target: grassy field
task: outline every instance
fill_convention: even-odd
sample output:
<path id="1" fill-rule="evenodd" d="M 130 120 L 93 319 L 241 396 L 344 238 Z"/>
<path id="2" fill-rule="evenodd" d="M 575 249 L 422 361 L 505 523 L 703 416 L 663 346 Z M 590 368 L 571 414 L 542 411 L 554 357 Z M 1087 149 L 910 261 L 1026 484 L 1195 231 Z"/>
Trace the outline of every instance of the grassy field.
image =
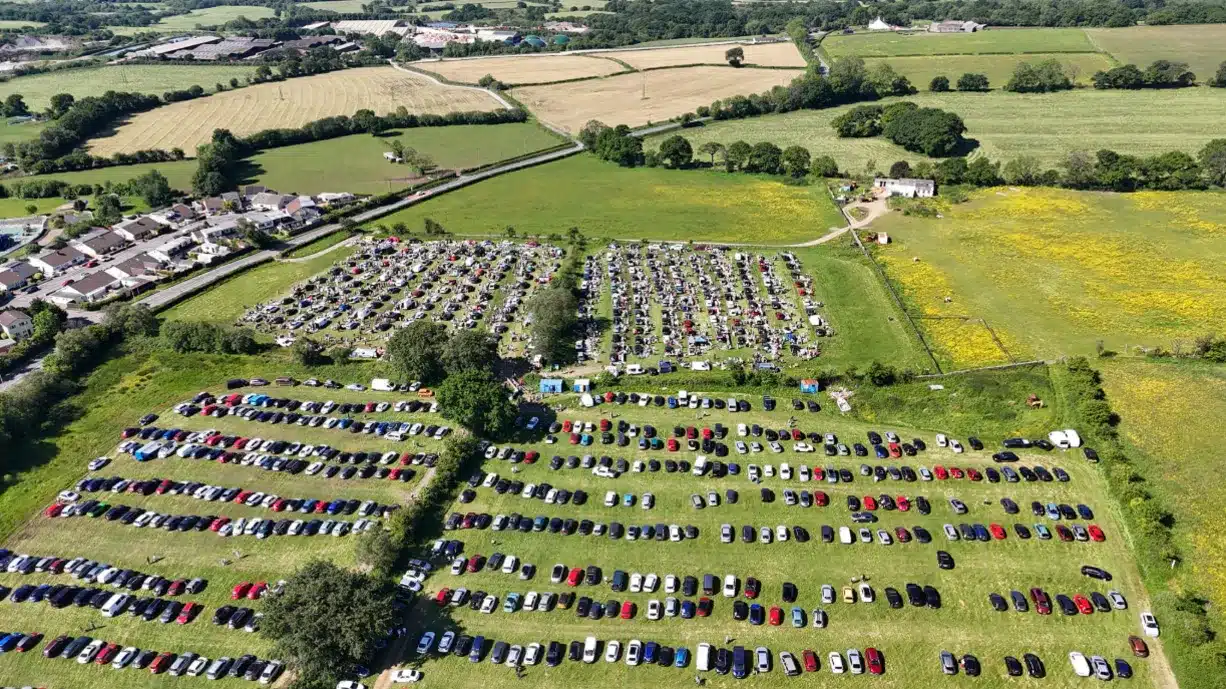
<path id="1" fill-rule="evenodd" d="M 794 43 L 788 42 L 753 45 L 734 46 L 725 44 L 708 46 L 697 45 L 647 50 L 627 50 L 597 54 L 620 60 L 629 64 L 636 69 L 647 69 L 661 67 L 704 63 L 722 65 L 727 63 L 725 56 L 726 51 L 734 47 L 743 47 L 745 64 L 751 65 L 777 67 L 806 67 L 804 59 L 796 49 Z"/>
<path id="2" fill-rule="evenodd" d="M 414 67 L 443 77 L 451 81 L 476 84 L 481 78 L 488 74 L 507 84 L 540 83 L 606 75 L 624 71 L 624 67 L 613 60 L 603 59 L 597 56 L 561 54 L 510 56 L 498 56 L 476 59 L 426 61 L 414 63 Z"/>
<path id="3" fill-rule="evenodd" d="M 18 29 L 30 27 L 33 28 L 40 28 L 46 25 L 46 22 L 19 20 L 0 20 L 0 29 Z"/>
<path id="4" fill-rule="evenodd" d="M 288 254 L 287 258 L 300 258 L 307 257 L 330 248 L 354 236 L 355 232 L 343 231 L 338 231 L 299 247 Z"/>
<path id="5" fill-rule="evenodd" d="M 91 153 L 107 156 L 115 152 L 178 147 L 193 153 L 197 145 L 208 140 L 215 128 L 224 127 L 241 136 L 270 128 L 297 127 L 326 116 L 351 115 L 361 108 L 373 108 L 382 113 L 392 111 L 403 104 L 410 112 L 440 114 L 457 111 L 498 109 L 499 103 L 484 92 L 437 85 L 421 76 L 384 66 L 357 68 L 274 83 L 261 84 L 208 97 L 173 104 L 137 115 L 118 127 L 114 135 L 92 140 Z"/>
<path id="6" fill-rule="evenodd" d="M 253 67 L 226 65 L 181 65 L 127 65 L 63 70 L 50 73 L 21 77 L 0 83 L 0 98 L 16 92 L 22 94 L 28 106 L 35 110 L 41 110 L 49 106 L 51 96 L 61 93 L 68 93 L 79 99 L 88 96 L 98 96 L 110 90 L 155 94 L 160 95 L 169 90 L 184 89 L 197 84 L 211 93 L 216 83 L 221 83 L 228 88 L 230 79 L 237 77 L 242 81 L 255 72 Z"/>
<path id="7" fill-rule="evenodd" d="M 1219 450 L 1226 438 L 1226 372 L 1219 366 L 1179 362 L 1119 360 L 1101 365 L 1105 390 L 1114 410 L 1122 417 L 1122 435 L 1136 450 L 1132 466 L 1146 478 L 1146 487 L 1157 492 L 1163 504 L 1173 509 L 1175 539 L 1185 560 L 1170 575 L 1169 586 L 1172 591 L 1204 598 L 1215 627 L 1219 629 L 1226 619 L 1226 541 L 1218 528 L 1226 488 L 1221 482 L 1204 480 L 1226 469 Z"/>
<path id="8" fill-rule="evenodd" d="M 359 0 L 326 0 L 317 2 L 309 2 L 301 3 L 302 6 L 308 7 L 319 10 L 326 10 L 341 13 L 361 13 L 363 4 L 369 4 Z"/>
<path id="9" fill-rule="evenodd" d="M 876 250 L 892 279 L 900 285 L 913 313 L 924 317 L 923 328 L 947 367 L 961 368 L 1019 360 L 1094 353 L 1097 343 L 1119 352 L 1137 345 L 1172 347 L 1175 341 L 1226 330 L 1226 274 L 1222 271 L 1226 254 L 1226 196 L 1218 193 L 1143 193 L 1124 195 L 1039 189 L 1000 189 L 978 192 L 969 203 L 943 207 L 940 220 L 893 213 L 873 223 L 873 230 L 888 231 L 894 243 Z M 985 320 L 1009 352 L 1002 351 L 983 326 Z"/>
<path id="10" fill-rule="evenodd" d="M 1198 25 L 1164 26 L 1142 26 L 1122 28 L 1089 28 L 1086 32 L 1095 45 L 1122 63 L 1133 63 L 1143 68 L 1158 59 L 1176 60 L 1188 63 L 1202 83 L 1212 78 L 1221 62 L 1226 59 L 1220 47 L 1226 39 L 1226 24 L 1204 24 Z"/>
<path id="11" fill-rule="evenodd" d="M 653 71 L 571 83 L 515 89 L 512 94 L 541 120 L 575 133 L 589 120 L 596 119 L 612 126 L 626 124 L 633 127 L 666 120 L 722 98 L 765 91 L 775 86 L 788 84 L 803 71 L 780 69 L 746 69 L 707 66 Z"/>
<path id="12" fill-rule="evenodd" d="M 633 620 L 586 621 L 570 610 L 483 614 L 467 609 L 420 604 L 425 627 L 440 633 L 449 629 L 519 644 L 574 640 L 593 635 L 602 641 L 639 639 L 695 649 L 697 644 L 767 646 L 773 652 L 815 649 L 823 667 L 809 682 L 827 677 L 826 653 L 875 645 L 887 657 L 885 678 L 846 676 L 833 681 L 851 686 L 888 686 L 903 689 L 934 686 L 1009 687 L 1018 682 L 1004 677 L 1001 656 L 1035 652 L 1046 661 L 1049 674 L 1042 686 L 1075 688 L 1084 684 L 1068 670 L 1066 655 L 1071 648 L 1118 658 L 1128 655 L 1122 639 L 1136 628 L 1135 611 L 1070 618 L 992 612 L 987 594 L 1039 585 L 1053 593 L 1104 589 L 1079 576 L 1077 565 L 1088 560 L 1110 563 L 1117 585 L 1136 610 L 1144 607 L 1144 592 L 1129 558 L 1127 542 L 1108 504 L 1104 484 L 1093 468 L 1069 456 L 1029 455 L 1022 461 L 1061 465 L 1073 476 L 1069 484 L 1000 484 L 960 482 L 906 485 L 825 485 L 831 506 L 806 509 L 761 503 L 757 487 L 742 476 L 698 479 L 687 473 L 627 473 L 610 482 L 583 470 L 550 471 L 547 461 L 516 467 L 513 479 L 587 491 L 591 497 L 584 506 L 538 506 L 517 496 L 480 488 L 473 503 L 452 508 L 465 512 L 546 514 L 602 522 L 691 524 L 700 528 L 700 539 L 679 543 L 612 540 L 604 536 L 554 536 L 538 533 L 467 531 L 451 534 L 464 540 L 465 554 L 503 552 L 539 566 L 532 582 L 489 571 L 455 577 L 444 571 L 427 580 L 427 591 L 461 586 L 498 595 L 501 602 L 509 592 L 550 591 L 634 601 L 639 611 Z M 573 588 L 544 579 L 555 562 L 571 567 L 601 566 L 607 581 L 613 570 L 700 577 L 704 574 L 754 576 L 763 582 L 759 603 L 784 607 L 784 625 L 755 627 L 731 620 L 731 602 L 717 593 L 710 618 L 646 620 L 647 600 L 665 598 L 666 593 L 612 593 L 606 584 Z M 944 521 L 1031 522 L 1035 519 L 1007 517 L 997 503 L 1007 495 L 1022 504 L 1037 499 L 1089 504 L 1109 536 L 1106 543 L 1092 545 L 1009 538 L 992 544 L 946 543 L 940 528 Z M 881 511 L 879 527 L 922 525 L 934 534 L 934 544 L 854 545 L 823 544 L 817 536 L 821 524 L 848 525 L 844 504 L 847 494 L 878 493 L 925 494 L 933 503 L 932 515 Z M 600 660 L 590 669 L 577 662 L 524 668 L 533 687 L 563 687 L 596 682 L 629 688 L 692 685 L 695 669 L 630 668 Z M 667 430 L 675 425 L 757 423 L 782 427 L 793 414 L 785 399 L 777 411 L 737 414 L 619 408 L 603 411 L 576 409 L 574 400 L 551 398 L 547 417 L 592 420 L 610 416 Z M 890 609 L 885 602 L 820 605 L 819 585 L 845 586 L 864 576 L 882 597 L 884 587 L 914 582 L 936 586 L 944 600 L 941 609 Z M 407 658 L 408 663 L 422 667 L 428 681 L 501 688 L 523 685 L 510 670 L 468 663 L 463 658 Z M 721 525 L 804 525 L 815 537 L 810 543 L 720 544 L 717 533 Z M 836 433 L 844 442 L 862 441 L 869 425 L 829 412 L 797 415 L 798 428 Z M 826 630 L 792 628 L 780 591 L 784 581 L 795 583 L 806 618 L 814 608 L 825 607 L 831 620 Z M 939 650 L 976 654 L 984 664 L 983 678 L 943 678 L 937 661 Z M 650 491 L 655 497 L 655 509 L 602 507 L 605 490 L 638 495 Z M 697 511 L 689 505 L 692 492 L 739 490 L 741 500 Z M 735 461 L 805 464 L 815 460 L 787 450 L 778 456 L 736 457 Z M 1136 661 L 1136 686 L 1163 686 L 1148 661 Z M 932 446 L 920 459 L 904 463 L 928 465 L 955 461 L 949 452 Z M 772 675 L 754 675 L 736 685 L 766 687 L 783 680 L 777 662 Z M 947 549 L 958 563 L 954 572 L 936 569 L 933 560 L 936 548 Z M 959 496 L 970 505 L 970 518 L 954 517 L 944 497 Z M 958 465 L 984 467 L 988 454 L 974 453 L 957 458 Z M 777 491 L 805 485 L 767 477 L 762 485 Z M 550 456 L 569 452 L 556 446 L 515 443 Z M 510 476 L 508 463 L 490 459 L 484 469 Z M 657 454 L 617 451 L 629 460 L 665 459 Z M 855 470 L 860 459 L 826 459 L 826 463 Z M 704 673 L 714 686 L 732 686 L 732 679 Z M 904 437 L 932 435 L 899 428 Z M 694 459 L 684 451 L 669 458 Z"/>
<path id="13" fill-rule="evenodd" d="M 806 241 L 824 235 L 829 228 L 846 224 L 821 186 L 791 187 L 773 179 L 733 174 L 621 168 L 584 155 L 494 178 L 474 187 L 459 190 L 380 219 L 379 224 L 407 223 L 415 233 L 428 216 L 456 234 L 501 235 L 507 226 L 514 226 L 520 235 L 561 233 L 576 225 L 589 237 L 635 240 L 642 238 L 655 240 L 741 242 L 770 245 Z"/>
<path id="14" fill-rule="evenodd" d="M 870 69 L 879 63 L 887 63 L 900 74 L 906 76 L 918 90 L 926 91 L 932 78 L 939 75 L 948 77 L 953 85 L 959 76 L 969 72 L 986 74 L 992 87 L 999 88 L 1006 84 L 1018 63 L 1055 59 L 1076 75 L 1077 83 L 1088 83 L 1096 71 L 1108 69 L 1113 65 L 1108 56 L 1098 53 L 1076 53 L 1070 54 L 1055 53 L 1049 54 L 907 56 L 883 58 L 869 58 L 864 61 Z"/>
<path id="15" fill-rule="evenodd" d="M 192 11 L 185 14 L 166 17 L 148 28 L 155 30 L 170 31 L 181 31 L 194 29 L 198 26 L 216 26 L 241 17 L 252 20 L 256 20 L 275 16 L 272 8 L 260 6 L 225 5 Z"/>
<path id="16" fill-rule="evenodd" d="M 1052 53 L 1098 52 L 1095 47 L 1081 28 L 1032 28 L 1028 29 L 1002 29 L 968 33 L 941 34 L 922 32 L 908 34 L 889 32 L 859 33 L 852 35 L 831 35 L 822 42 L 822 46 L 831 57 L 858 56 L 866 58 L 917 55 Z"/>
<path id="17" fill-rule="evenodd" d="M 1226 114 L 1226 103 L 1217 92 L 1206 88 L 1162 92 L 1081 90 L 1057 94 L 965 93 L 932 94 L 924 92 L 910 99 L 920 105 L 950 110 L 963 118 L 968 128 L 966 136 L 979 142 L 978 152 L 998 162 L 1025 155 L 1038 158 L 1044 165 L 1055 166 L 1071 151 L 1107 148 L 1136 155 L 1154 155 L 1177 149 L 1195 155 L 1205 143 L 1221 135 L 1217 124 Z M 872 159 L 881 171 L 897 160 L 915 161 L 922 158 L 880 138 L 841 139 L 836 136 L 829 122 L 852 106 L 816 111 L 804 111 L 740 120 L 730 120 L 686 130 L 685 135 L 696 148 L 706 140 L 728 144 L 740 139 L 750 142 L 770 141 L 782 147 L 794 144 L 807 146 L 813 153 L 831 154 L 843 169 L 858 172 Z"/>

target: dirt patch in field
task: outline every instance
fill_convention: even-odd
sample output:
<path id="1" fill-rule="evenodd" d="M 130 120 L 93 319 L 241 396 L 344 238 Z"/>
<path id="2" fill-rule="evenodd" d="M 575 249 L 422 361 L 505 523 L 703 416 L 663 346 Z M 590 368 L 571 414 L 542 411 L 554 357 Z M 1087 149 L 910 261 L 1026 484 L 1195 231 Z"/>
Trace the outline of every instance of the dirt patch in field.
<path id="1" fill-rule="evenodd" d="M 437 74 L 454 82 L 477 83 L 486 73 L 507 84 L 523 84 L 552 82 L 587 77 L 603 76 L 626 70 L 623 66 L 614 61 L 593 56 L 558 54 L 540 55 L 505 56 L 485 58 L 414 63 L 414 67 Z"/>
<path id="2" fill-rule="evenodd" d="M 736 47 L 742 47 L 745 56 L 744 60 L 745 64 L 772 67 L 806 67 L 806 62 L 791 42 L 783 42 L 770 44 L 750 45 L 700 45 L 644 50 L 630 50 L 599 54 L 621 60 L 638 69 L 647 69 L 659 67 L 693 64 L 719 64 L 727 62 L 725 55 L 727 50 Z"/>
<path id="3" fill-rule="evenodd" d="M 267 129 L 298 127 L 328 116 L 353 115 L 358 109 L 369 108 L 379 113 L 387 113 L 402 105 L 415 114 L 443 114 L 454 111 L 493 110 L 502 107 L 493 97 L 482 91 L 437 84 L 422 76 L 388 67 L 366 67 L 254 86 L 166 106 L 135 116 L 111 136 L 90 142 L 89 152 L 103 156 L 149 149 L 169 150 L 177 146 L 193 156 L 197 146 L 211 138 L 214 129 L 227 128 L 239 137 Z"/>
<path id="4" fill-rule="evenodd" d="M 766 70 L 725 67 L 695 67 L 628 74 L 609 78 L 546 86 L 525 87 L 513 90 L 514 95 L 542 120 L 575 133 L 589 120 L 597 119 L 611 126 L 621 124 L 635 126 L 664 121 L 721 98 L 762 92 L 778 85 L 785 85 L 801 74 L 802 70 Z"/>

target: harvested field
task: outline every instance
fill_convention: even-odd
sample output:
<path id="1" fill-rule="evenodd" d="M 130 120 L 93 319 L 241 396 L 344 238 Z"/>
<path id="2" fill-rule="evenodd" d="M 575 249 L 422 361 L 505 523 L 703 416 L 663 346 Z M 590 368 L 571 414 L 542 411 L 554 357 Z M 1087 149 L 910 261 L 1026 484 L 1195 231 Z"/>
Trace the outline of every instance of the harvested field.
<path id="1" fill-rule="evenodd" d="M 254 66 L 197 64 L 131 65 L 126 64 L 91 68 L 79 68 L 15 78 L 0 84 L 0 99 L 17 92 L 31 109 L 42 109 L 49 106 L 51 97 L 56 94 L 69 93 L 77 99 L 92 96 L 99 96 L 109 90 L 132 92 L 160 95 L 169 90 L 185 89 L 197 84 L 211 93 L 218 83 L 228 86 L 230 79 L 235 78 L 245 82 L 255 71 Z"/>
<path id="2" fill-rule="evenodd" d="M 626 124 L 632 127 L 666 120 L 722 98 L 765 91 L 777 85 L 785 85 L 801 74 L 803 70 L 761 70 L 726 67 L 695 67 L 669 70 L 660 70 L 567 84 L 516 89 L 513 94 L 542 120 L 576 133 L 588 120 L 596 119 L 611 125 Z"/>
<path id="3" fill-rule="evenodd" d="M 441 114 L 454 111 L 491 110 L 501 106 L 493 97 L 481 91 L 438 85 L 423 77 L 388 67 L 367 67 L 254 86 L 205 98 L 168 105 L 136 116 L 109 137 L 94 140 L 89 149 L 96 155 L 178 147 L 190 153 L 209 139 L 216 128 L 227 128 L 240 137 L 269 128 L 298 127 L 327 116 L 350 115 L 365 107 L 384 113 L 403 105 L 411 112 Z"/>
<path id="4" fill-rule="evenodd" d="M 417 68 L 437 74 L 449 80 L 475 84 L 484 76 L 488 74 L 507 84 L 527 84 L 560 81 L 585 77 L 597 77 L 624 71 L 623 67 L 615 61 L 581 55 L 546 54 L 541 55 L 505 56 L 485 58 L 416 63 Z"/>
<path id="5" fill-rule="evenodd" d="M 730 44 L 698 45 L 680 47 L 643 50 L 631 50 L 603 53 L 599 55 L 621 60 L 638 69 L 647 69 L 660 67 L 699 64 L 726 64 L 725 54 L 728 49 L 739 46 L 744 50 L 746 64 L 773 67 L 806 67 L 806 62 L 791 42 L 769 44 L 735 46 Z"/>

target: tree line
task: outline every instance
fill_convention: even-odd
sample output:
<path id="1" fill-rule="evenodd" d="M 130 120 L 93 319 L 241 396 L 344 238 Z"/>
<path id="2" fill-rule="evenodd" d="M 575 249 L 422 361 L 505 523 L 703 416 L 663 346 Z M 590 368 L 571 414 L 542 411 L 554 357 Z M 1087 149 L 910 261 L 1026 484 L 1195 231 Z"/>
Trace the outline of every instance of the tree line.
<path id="1" fill-rule="evenodd" d="M 966 127 L 961 118 L 955 114 L 935 108 L 922 108 L 910 101 L 900 101 L 885 106 L 875 105 L 858 106 L 832 120 L 831 124 L 839 137 L 872 137 L 881 135 L 907 150 L 933 157 L 945 157 L 958 154 L 967 143 L 963 137 Z"/>

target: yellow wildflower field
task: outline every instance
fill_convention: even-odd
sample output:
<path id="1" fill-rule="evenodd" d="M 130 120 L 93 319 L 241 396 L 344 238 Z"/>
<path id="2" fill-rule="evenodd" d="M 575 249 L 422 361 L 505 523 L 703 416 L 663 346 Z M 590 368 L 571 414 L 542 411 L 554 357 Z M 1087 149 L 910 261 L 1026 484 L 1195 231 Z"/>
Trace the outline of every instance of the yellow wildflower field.
<path id="1" fill-rule="evenodd" d="M 1226 331 L 1226 194 L 1202 192 L 1155 192 L 1128 195 L 1031 188 L 999 188 L 977 192 L 968 203 L 943 207 L 939 218 L 924 218 L 893 213 L 875 222 L 871 229 L 890 233 L 893 243 L 876 251 L 892 280 L 900 286 L 914 313 L 923 316 L 958 316 L 986 321 L 1015 360 L 1093 353 L 1098 342 L 1119 352 L 1138 346 L 1173 348 L 1205 333 Z M 946 322 L 923 319 L 921 326 L 954 368 L 1000 363 L 973 327 L 955 329 Z"/>
<path id="2" fill-rule="evenodd" d="M 1226 518 L 1226 484 L 1218 480 L 1207 481 L 1205 477 L 1219 477 L 1226 467 L 1221 448 L 1226 441 L 1226 372 L 1222 367 L 1181 362 L 1115 361 L 1103 366 L 1104 388 L 1114 409 L 1122 418 L 1121 428 L 1125 439 L 1148 456 L 1135 457 L 1133 465 L 1148 478 L 1147 487 L 1158 494 L 1175 515 L 1175 538 L 1186 560 L 1172 572 L 1171 585 L 1181 593 L 1191 593 L 1208 598 L 1210 614 L 1218 617 L 1218 628 L 1226 619 L 1226 537 L 1219 528 Z"/>

